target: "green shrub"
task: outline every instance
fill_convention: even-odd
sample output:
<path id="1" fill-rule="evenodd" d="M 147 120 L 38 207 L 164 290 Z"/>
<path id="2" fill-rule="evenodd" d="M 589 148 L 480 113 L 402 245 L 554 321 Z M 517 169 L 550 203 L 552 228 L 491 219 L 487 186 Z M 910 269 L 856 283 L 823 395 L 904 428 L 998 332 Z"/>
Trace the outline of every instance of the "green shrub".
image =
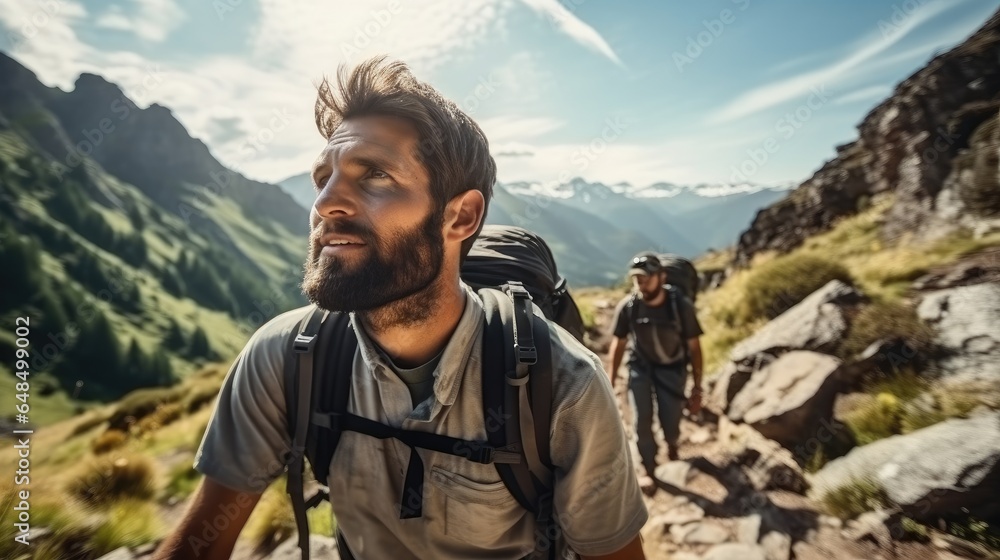
<path id="1" fill-rule="evenodd" d="M 163 533 L 163 526 L 154 505 L 148 502 L 132 499 L 125 499 L 113 503 L 108 507 L 106 516 L 96 528 L 88 543 L 88 548 L 91 553 L 97 556 L 101 556 L 123 547 L 134 547 L 144 544 L 157 541 Z"/>
<path id="2" fill-rule="evenodd" d="M 122 446 L 127 440 L 129 435 L 119 430 L 110 429 L 106 431 L 92 441 L 91 448 L 95 455 L 106 453 Z"/>
<path id="3" fill-rule="evenodd" d="M 992 525 L 988 522 L 982 520 L 971 516 L 965 519 L 949 521 L 947 524 L 947 533 L 974 543 L 981 544 L 993 551 L 1000 552 L 1000 528 L 995 523 Z"/>
<path id="4" fill-rule="evenodd" d="M 196 470 L 191 463 L 187 461 L 173 468 L 168 477 L 168 481 L 164 490 L 165 497 L 170 498 L 185 499 L 192 494 L 199 484 L 203 475 Z"/>
<path id="5" fill-rule="evenodd" d="M 772 319 L 800 302 L 809 295 L 832 280 L 839 280 L 849 284 L 853 282 L 849 272 L 840 264 L 813 255 L 794 253 L 771 260 L 751 270 L 744 286 L 744 295 L 738 318 L 743 324 L 759 318 Z"/>
<path id="6" fill-rule="evenodd" d="M 821 497 L 821 502 L 827 513 L 845 520 L 854 518 L 863 513 L 888 506 L 889 502 L 884 490 L 877 482 L 869 479 L 857 479 L 849 483 L 828 492 Z"/>
<path id="7" fill-rule="evenodd" d="M 123 498 L 151 499 L 155 493 L 155 469 L 151 459 L 137 455 L 125 456 L 116 454 L 112 456 L 103 456 L 83 466 L 80 471 L 70 482 L 67 489 L 70 494 L 87 504 L 98 505 L 106 505 Z"/>
<path id="8" fill-rule="evenodd" d="M 852 433 L 858 445 L 866 445 L 875 441 L 900 433 L 901 415 L 901 406 L 898 398 L 891 393 L 883 392 L 878 394 L 874 401 L 864 405 L 848 414 L 843 421 Z"/>
<path id="9" fill-rule="evenodd" d="M 897 339 L 905 341 L 908 346 L 919 353 L 927 351 L 934 345 L 934 331 L 918 318 L 914 309 L 899 302 L 875 302 L 863 307 L 851 323 L 850 329 L 837 352 L 843 359 L 852 359 L 878 340 L 885 339 Z"/>
<path id="10" fill-rule="evenodd" d="M 109 428 L 128 431 L 131 425 L 137 422 L 146 416 L 153 413 L 162 405 L 179 401 L 184 395 L 184 389 L 180 387 L 172 387 L 170 388 L 158 388 L 140 389 L 132 392 L 125 396 L 108 420 Z"/>
<path id="11" fill-rule="evenodd" d="M 78 423 L 71 432 L 70 437 L 75 437 L 90 431 L 108 421 L 105 416 L 98 414 L 92 414 Z"/>
<path id="12" fill-rule="evenodd" d="M 954 389 L 946 390 L 936 389 L 928 393 L 926 400 L 917 400 L 908 404 L 903 411 L 901 419 L 901 433 L 910 433 L 952 418 L 966 418 L 981 402 L 979 395 Z"/>
<path id="13" fill-rule="evenodd" d="M 293 511 L 283 483 L 279 483 L 272 486 L 265 492 L 250 518 L 243 534 L 252 542 L 258 551 L 269 551 L 281 542 L 295 534 L 296 529 Z M 311 534 L 333 535 L 337 524 L 332 513 L 332 508 L 329 502 L 324 502 L 307 512 Z"/>

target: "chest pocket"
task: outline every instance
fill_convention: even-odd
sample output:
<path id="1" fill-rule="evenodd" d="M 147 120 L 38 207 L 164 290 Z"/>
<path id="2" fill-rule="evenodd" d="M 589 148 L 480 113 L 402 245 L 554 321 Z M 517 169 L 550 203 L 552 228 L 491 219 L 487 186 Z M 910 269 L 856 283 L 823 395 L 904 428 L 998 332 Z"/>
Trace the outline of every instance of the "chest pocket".
<path id="1" fill-rule="evenodd" d="M 430 472 L 430 482 L 439 495 L 436 500 L 444 510 L 445 534 L 449 537 L 488 549 L 494 549 L 509 544 L 508 534 L 527 513 L 516 501 L 501 480 L 485 482 L 480 482 L 435 465 Z M 494 477 L 498 478 L 494 470 Z"/>

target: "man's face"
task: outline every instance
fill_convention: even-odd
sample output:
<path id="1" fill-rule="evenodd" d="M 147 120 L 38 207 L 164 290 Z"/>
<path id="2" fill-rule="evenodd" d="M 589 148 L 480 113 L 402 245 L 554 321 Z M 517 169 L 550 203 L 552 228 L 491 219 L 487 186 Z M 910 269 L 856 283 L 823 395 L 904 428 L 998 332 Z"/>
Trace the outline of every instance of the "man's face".
<path id="1" fill-rule="evenodd" d="M 442 231 L 443 213 L 432 202 L 428 173 L 418 158 L 419 135 L 412 124 L 397 117 L 368 116 L 345 120 L 335 132 L 314 165 L 313 180 L 318 194 L 311 213 L 310 253 L 305 265 L 303 289 L 311 302 L 331 311 L 370 311 L 428 289 L 441 273 L 444 250 Z"/>
<path id="2" fill-rule="evenodd" d="M 654 299 L 659 295 L 663 288 L 663 273 L 654 273 L 652 274 L 636 274 L 632 276 L 633 286 L 636 291 L 644 301 L 649 301 Z"/>

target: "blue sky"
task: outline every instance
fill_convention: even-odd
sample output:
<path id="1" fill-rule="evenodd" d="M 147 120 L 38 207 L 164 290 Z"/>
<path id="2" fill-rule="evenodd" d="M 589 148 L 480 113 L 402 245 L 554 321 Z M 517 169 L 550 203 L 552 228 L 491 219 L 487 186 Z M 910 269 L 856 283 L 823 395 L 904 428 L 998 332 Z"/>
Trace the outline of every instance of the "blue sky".
<path id="1" fill-rule="evenodd" d="M 627 181 L 639 186 L 661 181 L 684 184 L 745 181 L 772 184 L 803 180 L 834 154 L 835 146 L 854 139 L 858 122 L 903 79 L 976 30 L 1000 4 L 1000 0 L 730 0 L 619 2 L 588 0 L 285 1 L 281 0 L 46 0 L 35 2 L 0 0 L 0 48 L 33 69 L 44 83 L 70 90 L 79 72 L 96 72 L 119 84 L 141 105 L 162 103 L 223 162 L 256 179 L 275 181 L 307 170 L 323 143 L 312 122 L 316 81 L 341 65 L 381 52 L 408 62 L 418 77 L 431 83 L 473 116 L 488 133 L 502 180 L 552 181 L 575 176 L 612 183 Z"/>

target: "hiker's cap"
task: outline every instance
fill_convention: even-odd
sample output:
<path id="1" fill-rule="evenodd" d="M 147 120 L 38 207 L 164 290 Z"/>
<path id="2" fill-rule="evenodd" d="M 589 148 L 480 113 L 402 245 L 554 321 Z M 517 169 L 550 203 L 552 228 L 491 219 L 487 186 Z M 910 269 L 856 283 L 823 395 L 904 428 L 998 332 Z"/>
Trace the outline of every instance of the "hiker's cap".
<path id="1" fill-rule="evenodd" d="M 637 255 L 632 259 L 628 273 L 629 276 L 654 274 L 663 270 L 662 264 L 657 254 L 652 252 L 645 252 Z"/>

